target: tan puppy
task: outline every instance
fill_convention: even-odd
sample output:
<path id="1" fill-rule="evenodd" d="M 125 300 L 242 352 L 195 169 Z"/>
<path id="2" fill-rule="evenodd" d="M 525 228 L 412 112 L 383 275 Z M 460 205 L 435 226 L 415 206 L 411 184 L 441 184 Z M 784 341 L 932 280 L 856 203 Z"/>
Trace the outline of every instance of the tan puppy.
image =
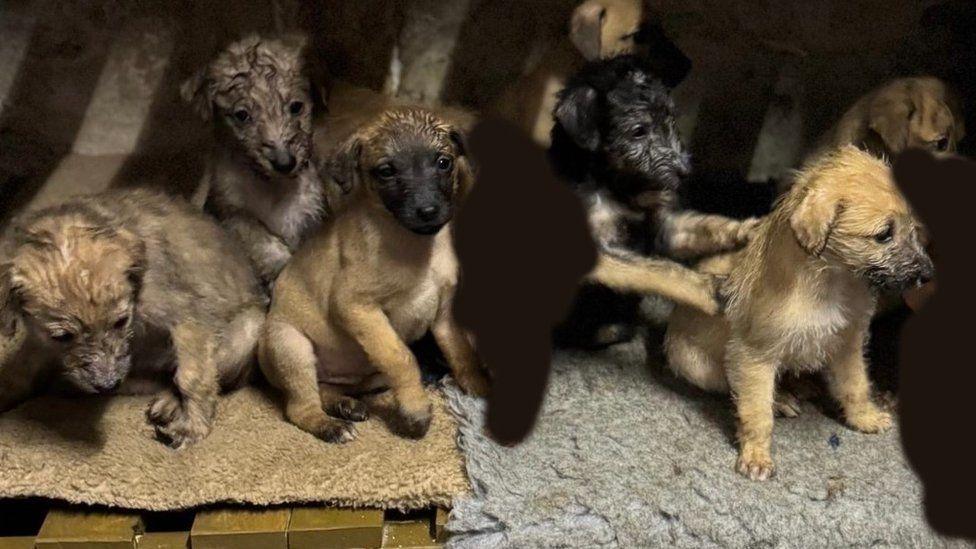
<path id="1" fill-rule="evenodd" d="M 845 113 L 837 124 L 824 138 L 818 149 L 820 153 L 848 144 L 866 148 L 877 155 L 892 155 L 908 148 L 925 148 L 935 152 L 952 152 L 965 134 L 962 112 L 958 99 L 941 80 L 931 77 L 916 77 L 892 80 L 862 97 Z"/>
<path id="2" fill-rule="evenodd" d="M 116 190 L 93 196 L 71 199 L 60 205 L 23 215 L 4 238 L 0 282 L 0 373 L 0 411 L 17 404 L 50 380 L 84 393 L 159 393 L 146 412 L 160 439 L 180 449 L 205 437 L 210 431 L 216 409 L 218 391 L 239 385 L 253 368 L 255 344 L 264 318 L 265 300 L 248 263 L 232 239 L 218 225 L 184 201 L 143 190 Z"/>
<path id="3" fill-rule="evenodd" d="M 622 53 L 633 53 L 640 50 L 634 39 L 645 17 L 643 0 L 586 0 L 573 11 L 569 27 L 569 39 L 551 47 L 541 55 L 538 65 L 507 88 L 491 109 L 497 114 L 516 123 L 531 135 L 535 141 L 545 146 L 549 144 L 552 125 L 552 113 L 556 105 L 558 92 L 564 87 L 566 78 L 579 69 L 583 62 Z"/>
<path id="4" fill-rule="evenodd" d="M 460 190 L 472 178 L 458 130 L 423 109 L 399 109 L 386 112 L 348 139 L 329 164 L 330 175 L 353 187 L 344 211 L 301 246 L 277 281 L 265 331 L 259 345 L 260 364 L 271 383 L 284 392 L 287 418 L 299 427 L 328 441 L 343 442 L 355 437 L 352 421 L 365 420 L 367 406 L 349 396 L 377 390 L 387 391 L 368 400 L 391 411 L 390 428 L 402 435 L 415 438 L 425 435 L 431 419 L 430 403 L 422 386 L 419 365 L 407 345 L 431 330 L 462 388 L 477 395 L 486 393 L 487 383 L 470 342 L 453 320 L 451 309 L 458 273 L 449 224 Z"/>
<path id="5" fill-rule="evenodd" d="M 889 167 L 880 160 L 849 145 L 808 165 L 799 175 L 794 187 L 759 226 L 753 240 L 741 252 L 709 260 L 701 268 L 712 273 L 729 273 L 724 290 L 729 298 L 725 316 L 708 316 L 686 306 L 676 307 L 664 343 L 670 367 L 680 376 L 705 390 L 733 392 L 739 418 L 738 438 L 741 445 L 737 471 L 753 479 L 767 479 L 772 472 L 771 441 L 777 376 L 785 372 L 826 369 L 830 391 L 840 404 L 848 425 L 859 431 L 873 433 L 888 429 L 892 418 L 872 402 L 864 355 L 869 323 L 875 307 L 875 291 L 882 288 L 903 289 L 933 277 L 933 265 L 920 243 L 919 226 L 893 181 Z"/>

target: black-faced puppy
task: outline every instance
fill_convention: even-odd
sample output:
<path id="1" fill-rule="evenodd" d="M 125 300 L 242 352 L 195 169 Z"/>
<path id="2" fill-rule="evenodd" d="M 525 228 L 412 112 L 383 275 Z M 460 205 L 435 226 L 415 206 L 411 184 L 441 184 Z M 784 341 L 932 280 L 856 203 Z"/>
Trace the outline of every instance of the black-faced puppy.
<path id="1" fill-rule="evenodd" d="M 587 209 L 592 230 L 601 250 L 600 259 L 590 279 L 594 284 L 583 288 L 577 309 L 556 339 L 583 343 L 604 344 L 628 338 L 634 324 L 639 297 L 636 292 L 658 294 L 713 314 L 719 309 L 711 276 L 695 272 L 668 258 L 689 258 L 731 250 L 745 243 L 756 220 L 741 221 L 681 209 L 676 194 L 683 177 L 690 171 L 690 161 L 675 125 L 674 106 L 667 89 L 655 75 L 648 61 L 638 56 L 625 55 L 591 63 L 574 76 L 560 94 L 556 108 L 550 155 L 556 170 L 580 195 Z"/>
<path id="2" fill-rule="evenodd" d="M 431 419 L 430 403 L 422 386 L 419 365 L 407 345 L 431 330 L 462 389 L 484 395 L 487 382 L 468 337 L 456 324 L 451 313 L 458 272 L 449 226 L 462 190 L 470 185 L 471 173 L 458 130 L 422 109 L 397 109 L 386 112 L 363 127 L 341 146 L 328 165 L 329 176 L 352 188 L 342 213 L 314 233 L 295 255 L 276 281 L 267 324 L 259 345 L 259 362 L 268 379 L 284 393 L 287 418 L 300 428 L 333 443 L 355 438 L 354 421 L 365 420 L 368 403 L 392 413 L 389 426 L 400 435 L 416 438 L 425 435 Z M 372 392 L 366 405 L 353 397 Z"/>
<path id="3" fill-rule="evenodd" d="M 264 317 L 265 300 L 253 272 L 233 241 L 217 224 L 184 201 L 143 190 L 118 191 L 69 200 L 58 206 L 27 214 L 14 222 L 4 241 L 2 304 L 5 330 L 20 342 L 16 350 L 6 349 L 7 360 L 0 367 L 0 410 L 14 406 L 51 378 L 86 393 L 140 393 L 160 391 L 148 409 L 148 417 L 162 440 L 179 449 L 207 436 L 212 425 L 219 389 L 231 388 L 245 379 L 253 364 L 255 346 Z"/>
<path id="4" fill-rule="evenodd" d="M 826 370 L 829 390 L 841 407 L 847 424 L 860 432 L 875 433 L 889 428 L 892 418 L 873 402 L 864 355 L 870 321 L 874 312 L 877 292 L 886 289 L 901 290 L 932 278 L 934 268 L 921 243 L 919 224 L 892 179 L 891 170 L 884 162 L 850 145 L 813 161 L 798 175 L 796 184 L 760 224 L 751 242 L 740 252 L 707 260 L 700 268 L 728 275 L 724 290 L 730 296 L 725 316 L 708 316 L 682 305 L 672 313 L 664 346 L 670 367 L 679 375 L 704 390 L 732 392 L 739 417 L 738 435 L 740 448 L 737 470 L 755 481 L 767 479 L 773 472 L 771 449 L 777 377 L 786 372 Z"/>
<path id="5" fill-rule="evenodd" d="M 182 86 L 183 98 L 194 105 L 203 120 L 212 120 L 216 138 L 205 182 L 209 187 L 205 209 L 219 219 L 225 227 L 241 241 L 257 272 L 265 283 L 271 283 L 298 245 L 303 234 L 315 227 L 327 213 L 330 205 L 329 193 L 342 194 L 336 189 L 324 188 L 317 172 L 313 144 L 313 97 L 315 91 L 304 51 L 304 38 L 268 39 L 253 35 L 231 44 Z"/>

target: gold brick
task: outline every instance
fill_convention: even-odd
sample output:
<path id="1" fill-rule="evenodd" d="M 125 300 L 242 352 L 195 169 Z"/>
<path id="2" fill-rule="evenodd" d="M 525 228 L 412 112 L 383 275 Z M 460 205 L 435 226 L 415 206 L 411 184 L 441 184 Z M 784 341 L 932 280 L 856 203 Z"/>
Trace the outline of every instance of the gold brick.
<path id="1" fill-rule="evenodd" d="M 383 537 L 383 512 L 379 510 L 342 509 L 323 507 L 293 508 L 288 537 L 290 549 L 347 548 L 381 548 Z"/>
<path id="2" fill-rule="evenodd" d="M 193 549 L 288 549 L 287 530 L 291 512 L 287 509 L 257 510 L 244 510 L 243 509 L 206 511 L 198 513 L 192 527 L 190 535 Z"/>
<path id="3" fill-rule="evenodd" d="M 438 548 L 442 546 L 434 540 L 431 534 L 431 525 L 429 521 L 407 521 L 403 522 L 386 522 L 385 527 L 383 548 L 395 548 L 428 549 Z"/>
<path id="4" fill-rule="evenodd" d="M 36 538 L 36 548 L 95 549 L 133 548 L 135 535 L 142 529 L 142 520 L 138 514 L 53 510 L 48 513 Z"/>
<path id="5" fill-rule="evenodd" d="M 9 536 L 7 537 L 0 537 L 0 549 L 33 549 L 35 545 L 35 536 Z"/>
<path id="6" fill-rule="evenodd" d="M 438 507 L 435 512 L 434 527 L 434 531 L 433 533 L 435 541 L 442 544 L 446 542 L 447 535 L 446 524 L 448 520 L 449 513 L 448 510 Z"/>
<path id="7" fill-rule="evenodd" d="M 189 546 L 190 532 L 150 532 L 136 536 L 136 549 L 187 549 Z"/>

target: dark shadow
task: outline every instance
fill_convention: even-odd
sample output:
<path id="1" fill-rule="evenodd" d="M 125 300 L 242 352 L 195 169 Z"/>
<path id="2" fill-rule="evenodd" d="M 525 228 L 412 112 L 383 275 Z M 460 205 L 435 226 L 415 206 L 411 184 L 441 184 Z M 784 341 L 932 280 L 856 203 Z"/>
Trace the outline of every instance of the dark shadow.
<path id="1" fill-rule="evenodd" d="M 77 444 L 80 452 L 98 453 L 106 442 L 105 435 L 101 427 L 101 421 L 109 401 L 113 397 L 43 395 L 29 401 L 25 405 L 30 408 L 30 413 L 21 412 L 18 416 L 38 428 L 55 434 L 62 439 Z M 64 413 L 66 406 L 72 409 L 68 417 Z M 140 436 L 138 432 L 132 436 Z"/>
<path id="2" fill-rule="evenodd" d="M 895 160 L 894 173 L 896 181 L 929 231 L 933 245 L 937 290 L 924 307 L 905 323 L 900 346 L 900 389 L 899 402 L 902 440 L 906 455 L 925 485 L 925 507 L 928 520 L 935 529 L 946 535 L 976 537 L 976 523 L 972 519 L 972 496 L 976 491 L 976 447 L 971 432 L 973 414 L 972 395 L 976 382 L 976 370 L 972 365 L 972 317 L 976 304 L 972 283 L 974 269 L 971 232 L 964 230 L 976 196 L 976 163 L 959 158 L 939 161 L 923 151 L 908 151 Z"/>
<path id="3" fill-rule="evenodd" d="M 446 104 L 458 104 L 477 109 L 484 108 L 500 95 L 505 87 L 521 75 L 528 57 L 540 36 L 561 36 L 567 33 L 569 18 L 573 4 L 563 0 L 539 0 L 531 2 L 520 0 L 490 0 L 482 2 L 472 2 L 457 38 L 443 86 L 442 99 Z"/>
<path id="4" fill-rule="evenodd" d="M 554 176 L 545 151 L 512 123 L 488 119 L 477 124 L 470 136 L 471 155 L 479 170 L 478 179 L 454 222 L 456 248 L 461 274 L 453 311 L 460 325 L 472 331 L 493 379 L 488 402 L 487 427 L 494 440 L 507 444 L 519 443 L 530 432 L 541 406 L 551 364 L 550 335 L 554 325 L 567 314 L 582 277 L 595 266 L 596 252 L 581 202 L 569 188 Z"/>
<path id="5" fill-rule="evenodd" d="M 0 227 L 4 226 L 11 215 L 33 198 L 66 155 L 70 154 L 103 69 L 111 40 L 109 34 L 100 28 L 106 23 L 104 13 L 95 6 L 80 4 L 64 7 L 57 3 L 51 3 L 38 10 L 38 18 L 0 117 Z"/>

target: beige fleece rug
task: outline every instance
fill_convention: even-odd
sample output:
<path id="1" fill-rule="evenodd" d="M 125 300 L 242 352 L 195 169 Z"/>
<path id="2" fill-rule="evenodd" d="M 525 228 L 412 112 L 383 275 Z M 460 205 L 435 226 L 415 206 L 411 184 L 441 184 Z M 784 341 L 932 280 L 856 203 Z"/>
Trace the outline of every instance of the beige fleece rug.
<path id="1" fill-rule="evenodd" d="M 277 405 L 258 388 L 245 388 L 222 398 L 214 429 L 208 438 L 187 450 L 176 452 L 155 441 L 143 413 L 150 397 L 78 398 L 38 397 L 0 416 L 0 497 L 37 496 L 81 503 L 149 510 L 171 510 L 222 502 L 266 505 L 305 502 L 326 502 L 347 506 L 411 509 L 435 505 L 450 505 L 453 497 L 468 491 L 462 458 L 456 446 L 457 428 L 439 393 L 433 395 L 435 414 L 429 434 L 420 441 L 405 440 L 390 433 L 380 421 L 373 419 L 359 425 L 359 439 L 344 445 L 326 444 L 284 421 Z"/>

